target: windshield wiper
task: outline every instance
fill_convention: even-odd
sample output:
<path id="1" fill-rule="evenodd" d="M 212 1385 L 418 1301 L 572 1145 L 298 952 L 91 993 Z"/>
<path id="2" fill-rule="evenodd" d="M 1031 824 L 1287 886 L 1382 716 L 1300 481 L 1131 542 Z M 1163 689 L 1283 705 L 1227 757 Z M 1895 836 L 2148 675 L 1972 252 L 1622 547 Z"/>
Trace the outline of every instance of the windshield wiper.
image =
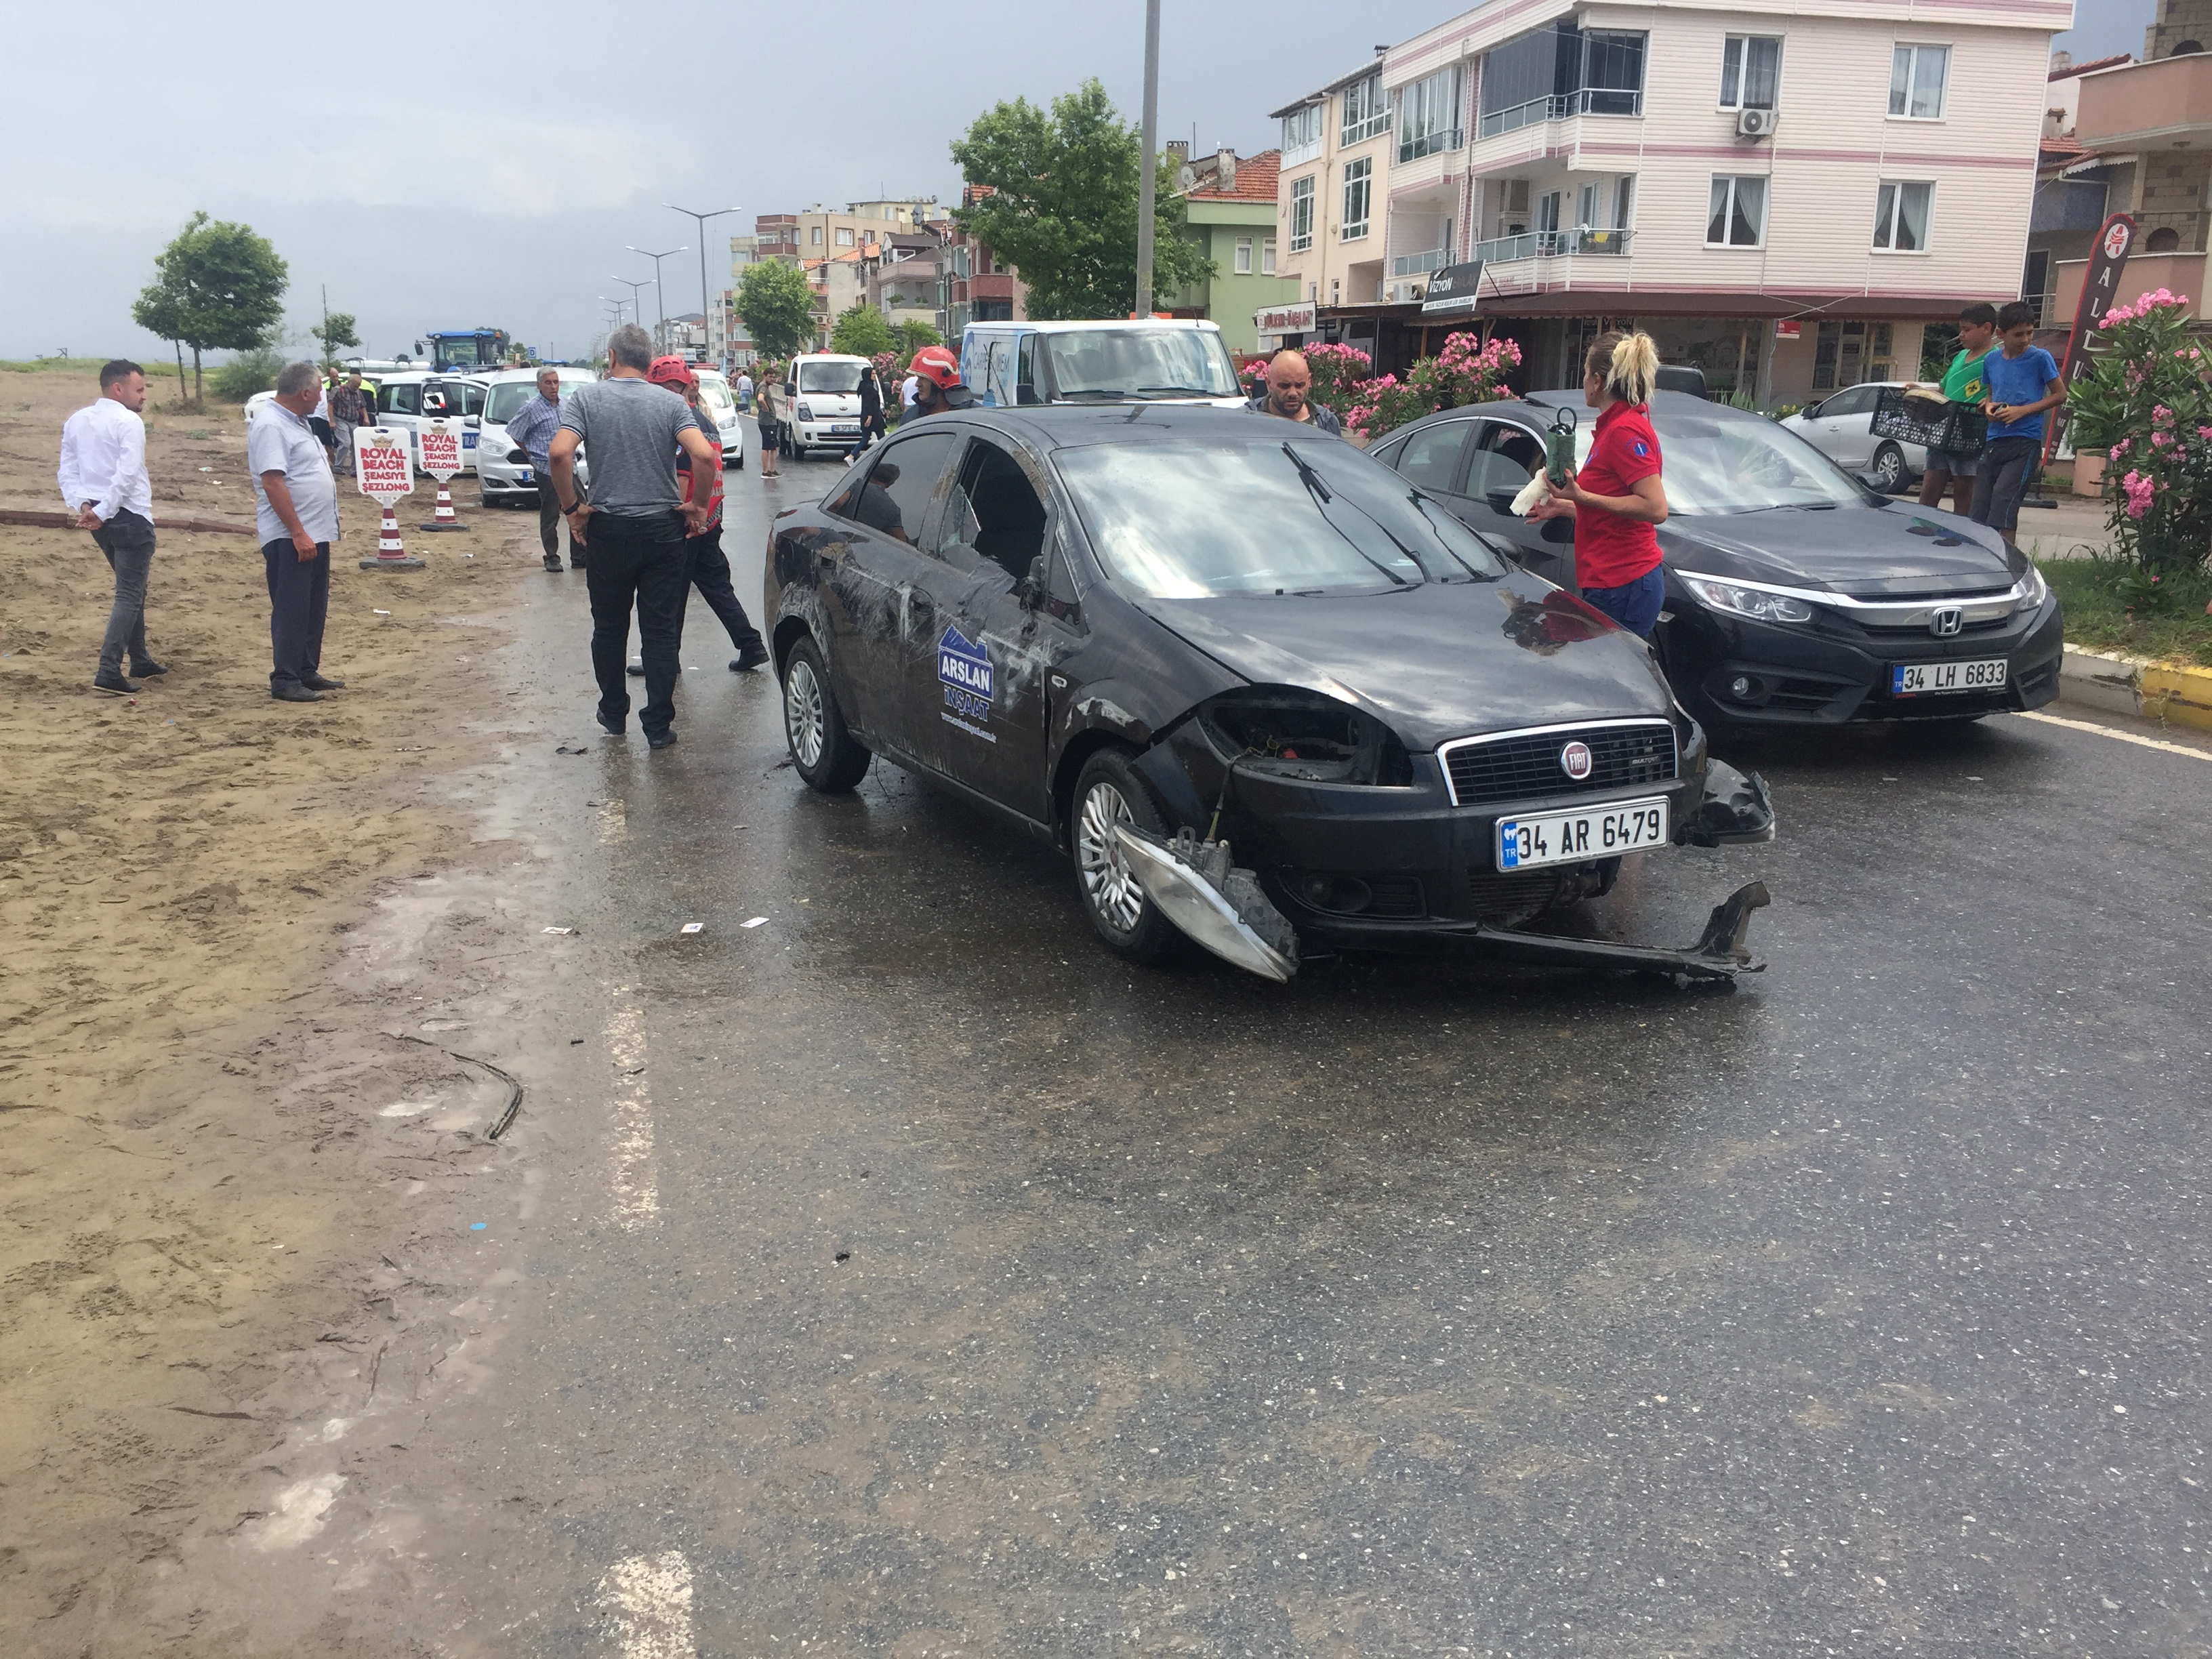
<path id="1" fill-rule="evenodd" d="M 1087 398 L 1097 398 L 1115 400 L 1122 399 L 1128 395 L 1125 390 L 1108 388 L 1079 388 L 1069 390 L 1062 390 L 1060 394 L 1063 398 L 1071 399 Z"/>
<path id="2" fill-rule="evenodd" d="M 1211 396 L 1225 396 L 1232 395 L 1211 387 L 1190 386 L 1152 386 L 1138 387 L 1139 392 L 1173 395 Z"/>
<path id="3" fill-rule="evenodd" d="M 1467 572 L 1467 579 L 1470 580 L 1498 580 L 1499 574 L 1486 575 L 1476 570 L 1439 534 L 1437 539 L 1443 547 L 1446 555 Z M 1409 500 L 1433 527 L 1438 522 L 1429 511 L 1425 497 L 1417 489 L 1409 493 Z"/>
<path id="4" fill-rule="evenodd" d="M 1361 557 L 1397 585 L 1406 586 L 1415 586 L 1364 550 L 1325 508 L 1334 499 L 1333 493 L 1316 469 L 1297 453 L 1293 446 L 1286 441 L 1279 447 L 1298 472 L 1326 523 Z M 1417 558 L 1412 560 L 1425 578 L 1428 573 Z"/>
<path id="5" fill-rule="evenodd" d="M 1309 489 L 1324 504 L 1333 501 L 1333 493 L 1316 471 L 1303 458 L 1298 455 L 1291 444 L 1286 441 L 1279 447 L 1297 470 Z"/>

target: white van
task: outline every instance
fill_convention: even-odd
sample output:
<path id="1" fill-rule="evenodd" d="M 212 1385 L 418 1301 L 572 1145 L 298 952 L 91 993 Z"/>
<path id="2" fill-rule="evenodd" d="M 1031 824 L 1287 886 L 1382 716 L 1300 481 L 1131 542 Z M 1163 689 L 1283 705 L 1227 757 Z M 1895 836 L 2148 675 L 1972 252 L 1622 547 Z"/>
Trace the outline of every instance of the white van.
<path id="1" fill-rule="evenodd" d="M 537 368 L 497 371 L 485 377 L 488 388 L 483 407 L 476 456 L 480 503 L 486 507 L 504 503 L 536 502 L 541 483 L 527 455 L 511 442 L 505 431 L 506 422 L 536 396 Z M 592 370 L 556 366 L 564 398 L 577 386 L 597 380 Z M 588 478 L 580 451 L 578 463 L 580 476 Z"/>
<path id="2" fill-rule="evenodd" d="M 463 472 L 475 472 L 481 420 L 489 385 L 483 377 L 415 370 L 384 377 L 376 389 L 379 424 L 406 432 L 416 469 L 420 471 L 419 425 L 426 418 L 462 418 L 465 428 L 463 438 Z"/>
<path id="3" fill-rule="evenodd" d="M 960 351 L 962 381 L 981 403 L 996 407 L 1059 403 L 1140 401 L 1236 405 L 1247 399 L 1218 324 L 1206 319 L 1157 319 L 969 323 L 963 332 Z"/>
<path id="4" fill-rule="evenodd" d="M 869 358 L 835 353 L 795 355 L 788 366 L 785 390 L 789 406 L 784 432 L 790 454 L 802 460 L 812 447 L 833 448 L 842 453 L 857 443 L 860 435 L 860 404 L 858 391 L 862 370 L 871 366 Z"/>

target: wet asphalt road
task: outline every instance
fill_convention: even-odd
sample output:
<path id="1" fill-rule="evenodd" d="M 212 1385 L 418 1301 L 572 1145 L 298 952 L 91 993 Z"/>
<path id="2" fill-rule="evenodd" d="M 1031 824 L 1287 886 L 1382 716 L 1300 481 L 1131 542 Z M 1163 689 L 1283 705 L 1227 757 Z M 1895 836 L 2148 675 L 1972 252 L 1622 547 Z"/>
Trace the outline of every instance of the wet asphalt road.
<path id="1" fill-rule="evenodd" d="M 580 576 L 547 577 L 503 668 L 587 755 L 526 768 L 497 813 L 550 848 L 541 920 L 577 927 L 538 984 L 532 1103 L 508 1140 L 530 1182 L 475 1242 L 489 1314 L 477 1372 L 377 1474 L 377 1504 L 409 1514 L 413 1593 L 356 1628 L 462 1651 L 576 1655 L 2192 1654 L 2207 1652 L 2205 1103 L 2211 1099 L 2212 763 L 2006 716 L 1951 736 L 1873 732 L 1744 751 L 1773 781 L 1784 833 L 1773 846 L 1660 857 L 1607 902 L 1607 925 L 1683 944 L 1725 890 L 1758 874 L 1776 895 L 1752 932 L 1771 968 L 1735 991 L 1405 963 L 1323 963 L 1277 988 L 1205 960 L 1135 972 L 1094 946 L 1060 858 L 887 765 L 847 799 L 811 796 L 786 768 L 773 680 L 726 672 L 727 644 L 694 604 L 673 751 L 591 731 Z M 748 474 L 730 492 L 738 592 L 757 604 L 763 485 Z"/>

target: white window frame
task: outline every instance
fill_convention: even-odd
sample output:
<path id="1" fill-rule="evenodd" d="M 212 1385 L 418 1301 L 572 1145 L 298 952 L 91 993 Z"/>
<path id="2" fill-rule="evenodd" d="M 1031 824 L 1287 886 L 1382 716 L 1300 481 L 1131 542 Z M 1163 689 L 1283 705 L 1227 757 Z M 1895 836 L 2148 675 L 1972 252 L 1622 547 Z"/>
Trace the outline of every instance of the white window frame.
<path id="1" fill-rule="evenodd" d="M 1260 274 L 1265 276 L 1274 276 L 1277 273 L 1278 252 L 1276 240 L 1271 236 L 1262 240 L 1261 246 Z"/>
<path id="2" fill-rule="evenodd" d="M 1888 119 L 1929 122 L 1944 120 L 1948 95 L 1948 70 L 1954 48 L 1948 43 L 1899 41 L 1893 44 Z M 1921 54 L 1941 53 L 1943 67 L 1936 86 L 1936 107 L 1932 114 L 1912 114 L 1913 90 L 1918 82 Z M 1905 59 L 1905 80 L 1900 94 L 1897 78 L 1900 59 Z"/>
<path id="3" fill-rule="evenodd" d="M 1392 100 L 1393 108 L 1406 118 L 1395 123 L 1398 137 L 1397 161 L 1402 164 L 1463 147 L 1464 67 L 1455 62 L 1420 80 L 1398 88 Z"/>
<path id="4" fill-rule="evenodd" d="M 1245 234 L 1236 239 L 1233 259 L 1233 274 L 1243 276 L 1253 274 L 1254 238 Z"/>
<path id="5" fill-rule="evenodd" d="M 1284 163 L 1296 166 L 1299 161 L 1317 157 L 1320 154 L 1327 112 L 1326 100 L 1308 105 L 1282 118 L 1282 149 Z"/>
<path id="6" fill-rule="evenodd" d="M 1931 252 L 1936 192 L 1936 181 L 1924 179 L 1881 179 L 1878 184 L 1873 252 L 1917 257 Z M 1903 216 L 1905 191 L 1915 187 L 1926 191 L 1925 238 L 1922 247 L 1906 248 L 1895 246 L 1896 230 Z"/>
<path id="7" fill-rule="evenodd" d="M 1390 130 L 1392 108 L 1379 70 L 1344 88 L 1339 95 L 1340 116 L 1340 147 L 1349 147 Z M 1361 112 L 1355 120 L 1355 107 Z M 1355 94 L 1360 100 L 1355 106 Z"/>
<path id="8" fill-rule="evenodd" d="M 1316 175 L 1310 174 L 1291 181 L 1286 226 L 1290 252 L 1295 253 L 1310 250 L 1313 246 L 1315 208 L 1316 197 Z"/>
<path id="9" fill-rule="evenodd" d="M 1373 201 L 1374 169 L 1372 157 L 1362 157 L 1343 164 L 1340 241 L 1363 240 L 1370 234 Z M 1358 220 L 1353 219 L 1352 206 L 1355 185 L 1359 196 L 1361 212 Z"/>
<path id="10" fill-rule="evenodd" d="M 1731 33 L 1725 37 L 1721 93 L 1717 106 L 1721 110 L 1739 111 L 1746 107 L 1770 110 L 1778 107 L 1784 36 Z M 1775 48 L 1774 99 L 1771 103 L 1747 106 L 1742 100 L 1742 93 L 1748 76 L 1751 41 L 1771 41 Z M 1729 58 L 1733 52 L 1735 60 L 1732 70 Z M 1730 83 L 1731 73 L 1735 82 L 1732 92 Z"/>
<path id="11" fill-rule="evenodd" d="M 1747 179 L 1759 183 L 1760 204 L 1756 228 L 1756 240 L 1747 244 L 1729 240 L 1704 242 L 1707 248 L 1753 251 L 1763 248 L 1769 213 L 1771 210 L 1771 177 L 1764 174 L 1710 174 L 1711 185 L 1727 185 L 1729 192 L 1723 213 L 1723 233 L 1732 228 L 1737 204 L 1737 186 Z M 1711 213 L 1711 191 L 1709 188 L 1706 230 L 1710 236 Z"/>
<path id="12" fill-rule="evenodd" d="M 850 247 L 855 245 L 855 234 L 853 228 L 848 227 L 840 227 L 836 231 L 836 246 Z"/>

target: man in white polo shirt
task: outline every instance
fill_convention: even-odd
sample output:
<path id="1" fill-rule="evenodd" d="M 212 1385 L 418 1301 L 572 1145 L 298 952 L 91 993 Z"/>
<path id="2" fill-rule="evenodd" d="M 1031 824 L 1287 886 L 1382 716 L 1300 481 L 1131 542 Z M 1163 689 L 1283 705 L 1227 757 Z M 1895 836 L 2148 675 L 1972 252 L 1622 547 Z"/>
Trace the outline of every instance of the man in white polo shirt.
<path id="1" fill-rule="evenodd" d="M 309 422 L 321 397 L 320 377 L 314 363 L 301 361 L 286 366 L 278 375 L 273 400 L 249 425 L 247 447 L 257 499 L 257 521 L 271 602 L 272 698 L 308 703 L 344 684 L 319 672 L 331 574 L 331 544 L 339 539 L 336 483 L 326 449 Z"/>

